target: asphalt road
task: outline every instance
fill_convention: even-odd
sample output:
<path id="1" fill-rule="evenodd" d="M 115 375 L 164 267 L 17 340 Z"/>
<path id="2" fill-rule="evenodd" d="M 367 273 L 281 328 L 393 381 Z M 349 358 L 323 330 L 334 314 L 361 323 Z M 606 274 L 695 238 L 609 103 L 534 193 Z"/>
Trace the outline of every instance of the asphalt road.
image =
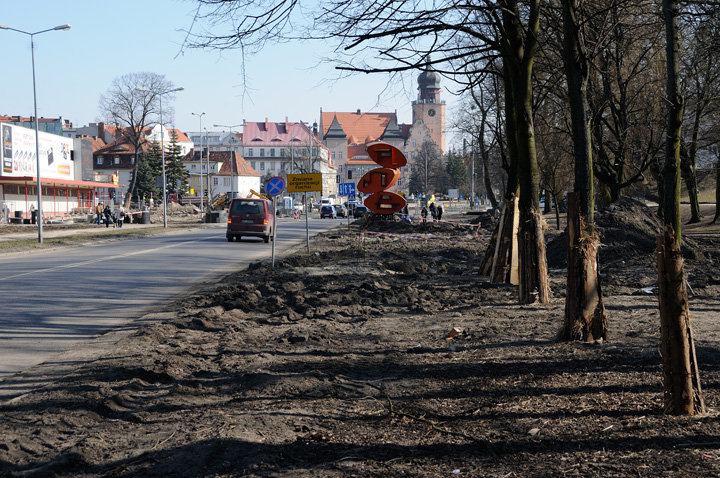
<path id="1" fill-rule="evenodd" d="M 90 339 L 127 325 L 158 304 L 192 289 L 193 285 L 220 274 L 240 269 L 258 259 L 270 257 L 272 246 L 259 239 L 249 238 L 230 243 L 226 241 L 223 223 L 214 227 L 162 234 L 152 237 L 106 242 L 91 246 L 68 248 L 42 253 L 30 253 L 1 259 L 0 292 L 3 302 L 0 319 L 0 399 L 16 395 L 30 384 L 25 381 L 12 380 L 12 376 L 74 348 L 81 347 Z M 284 218 L 278 220 L 276 256 L 294 246 L 305 246 L 305 222 Z M 347 223 L 341 220 L 322 220 L 310 218 L 310 235 Z"/>

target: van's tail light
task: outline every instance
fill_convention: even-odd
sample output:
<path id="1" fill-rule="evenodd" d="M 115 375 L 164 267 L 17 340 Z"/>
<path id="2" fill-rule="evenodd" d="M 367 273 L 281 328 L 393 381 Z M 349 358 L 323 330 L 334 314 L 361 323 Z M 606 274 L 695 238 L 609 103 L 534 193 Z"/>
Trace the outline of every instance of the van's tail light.
<path id="1" fill-rule="evenodd" d="M 268 225 L 268 223 L 269 223 L 267 219 L 264 219 L 263 223 L 264 225 Z"/>
<path id="2" fill-rule="evenodd" d="M 228 224 L 231 224 L 232 222 L 231 218 L 230 220 L 229 218 L 227 221 Z"/>

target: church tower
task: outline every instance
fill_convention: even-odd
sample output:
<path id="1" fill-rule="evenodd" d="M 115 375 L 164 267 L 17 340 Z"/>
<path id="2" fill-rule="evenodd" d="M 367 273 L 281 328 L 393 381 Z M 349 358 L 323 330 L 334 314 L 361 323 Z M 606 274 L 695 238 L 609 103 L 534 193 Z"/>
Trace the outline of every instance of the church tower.
<path id="1" fill-rule="evenodd" d="M 440 99 L 440 75 L 431 69 L 429 61 L 424 70 L 418 77 L 418 99 L 412 102 L 413 128 L 419 122 L 423 123 L 429 131 L 431 139 L 445 152 L 445 136 L 446 108 L 445 101 Z"/>

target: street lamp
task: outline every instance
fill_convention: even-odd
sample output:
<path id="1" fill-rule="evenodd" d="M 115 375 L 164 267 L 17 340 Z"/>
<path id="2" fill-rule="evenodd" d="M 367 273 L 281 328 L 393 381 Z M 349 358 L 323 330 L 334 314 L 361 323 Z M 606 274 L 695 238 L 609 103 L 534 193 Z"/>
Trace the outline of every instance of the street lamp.
<path id="1" fill-rule="evenodd" d="M 203 204 L 203 198 L 204 194 L 203 187 L 202 169 L 203 165 L 202 157 L 203 153 L 202 142 L 202 116 L 207 113 L 203 112 L 201 113 L 191 113 L 191 114 L 199 117 L 200 129 L 199 128 L 200 134 L 200 149 L 201 147 L 200 154 L 200 206 L 201 214 L 204 209 Z M 208 155 L 209 153 L 209 147 L 208 149 Z"/>
<path id="2" fill-rule="evenodd" d="M 38 123 L 36 88 L 36 80 L 34 56 L 34 36 L 46 32 L 56 30 L 68 30 L 72 27 L 68 24 L 64 24 L 48 29 L 32 33 L 9 27 L 4 25 L 0 25 L 0 29 L 13 31 L 25 34 L 31 37 L 31 51 L 33 82 L 33 98 L 34 104 L 35 126 L 36 165 L 37 197 L 38 203 L 37 212 L 38 240 L 39 244 L 43 242 L 42 225 L 43 220 L 42 205 L 42 187 L 40 169 L 39 140 Z"/>
<path id="3" fill-rule="evenodd" d="M 232 200 L 234 197 L 234 162 L 231 154 L 230 168 L 231 176 L 231 187 L 229 200 Z M 232 129 L 241 126 L 245 126 L 245 122 L 241 124 L 231 125 L 226 125 L 214 124 L 213 127 L 220 127 L 229 128 L 231 134 L 233 133 Z"/>

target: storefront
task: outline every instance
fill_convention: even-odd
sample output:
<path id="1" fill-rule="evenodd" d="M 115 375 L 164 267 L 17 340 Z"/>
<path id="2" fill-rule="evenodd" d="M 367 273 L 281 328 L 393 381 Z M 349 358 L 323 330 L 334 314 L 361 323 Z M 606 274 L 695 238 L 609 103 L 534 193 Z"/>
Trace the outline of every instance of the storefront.
<path id="1" fill-rule="evenodd" d="M 119 186 L 109 183 L 86 181 L 51 179 L 42 178 L 42 190 L 43 216 L 46 221 L 60 221 L 71 216 L 92 214 L 95 205 L 99 202 L 110 204 L 114 198 L 114 193 Z M 35 177 L 0 177 L 0 211 L 5 211 L 8 222 L 16 222 L 12 218 L 30 219 L 32 211 L 37 209 L 37 183 Z"/>

